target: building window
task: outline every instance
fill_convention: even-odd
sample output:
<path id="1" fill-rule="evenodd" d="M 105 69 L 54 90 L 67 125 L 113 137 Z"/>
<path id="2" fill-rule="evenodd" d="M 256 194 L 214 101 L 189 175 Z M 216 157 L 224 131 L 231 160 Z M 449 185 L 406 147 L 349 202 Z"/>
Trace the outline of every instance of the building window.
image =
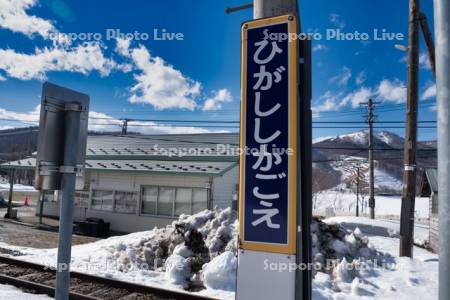
<path id="1" fill-rule="evenodd" d="M 137 203 L 137 194 L 136 192 L 124 191 L 115 191 L 114 194 L 114 212 L 135 214 L 136 213 Z"/>
<path id="2" fill-rule="evenodd" d="M 167 216 L 172 216 L 173 214 L 173 201 L 175 194 L 175 188 L 171 187 L 160 187 L 159 190 L 159 194 L 157 204 L 157 213 L 158 215 Z"/>
<path id="3" fill-rule="evenodd" d="M 207 209 L 208 195 L 208 190 L 206 189 L 194 189 L 193 192 L 194 192 L 193 196 L 192 209 L 192 213 L 194 214 L 206 209 Z"/>
<path id="4" fill-rule="evenodd" d="M 84 208 L 88 207 L 89 199 L 89 192 L 87 191 L 76 191 L 75 194 L 75 206 L 78 207 Z"/>
<path id="5" fill-rule="evenodd" d="M 143 214 L 175 217 L 183 214 L 193 214 L 203 210 L 207 209 L 208 197 L 208 189 L 204 188 L 169 187 L 146 186 L 142 188 L 141 197 L 142 202 L 141 207 L 141 213 Z"/>
<path id="6" fill-rule="evenodd" d="M 44 202 L 57 202 L 57 200 L 55 196 L 55 192 L 53 191 L 46 191 L 42 192 L 44 193 L 44 200 L 45 198 Z"/>
<path id="7" fill-rule="evenodd" d="M 113 205 L 113 201 L 114 191 L 98 190 L 93 189 L 92 192 L 92 209 L 98 210 L 111 211 L 112 211 Z"/>
<path id="8" fill-rule="evenodd" d="M 158 195 L 158 188 L 156 187 L 147 187 L 142 189 L 141 200 L 142 198 L 142 212 L 143 214 L 147 214 L 156 215 L 156 206 Z"/>
<path id="9" fill-rule="evenodd" d="M 176 192 L 175 207 L 175 215 L 178 216 L 184 213 L 185 214 L 190 214 L 191 212 L 191 208 L 192 190 L 194 189 L 186 188 L 177 188 Z"/>

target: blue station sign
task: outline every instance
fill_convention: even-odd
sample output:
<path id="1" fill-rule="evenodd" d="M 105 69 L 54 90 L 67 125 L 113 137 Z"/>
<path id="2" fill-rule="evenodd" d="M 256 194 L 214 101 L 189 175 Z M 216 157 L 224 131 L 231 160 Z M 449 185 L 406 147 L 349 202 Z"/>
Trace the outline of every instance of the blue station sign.
<path id="1" fill-rule="evenodd" d="M 279 253 L 296 254 L 296 232 L 297 182 L 298 98 L 298 29 L 296 17 L 290 15 L 245 22 L 242 27 L 241 121 L 240 136 L 241 151 L 240 158 L 240 189 L 239 193 L 240 205 L 240 227 L 239 240 L 241 249 Z"/>

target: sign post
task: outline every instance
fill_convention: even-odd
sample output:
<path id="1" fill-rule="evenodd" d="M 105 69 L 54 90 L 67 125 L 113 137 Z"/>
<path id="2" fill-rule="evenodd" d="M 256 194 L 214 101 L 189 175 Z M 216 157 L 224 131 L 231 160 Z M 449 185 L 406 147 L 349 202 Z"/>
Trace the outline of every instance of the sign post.
<path id="1" fill-rule="evenodd" d="M 298 178 L 299 174 L 298 161 L 299 112 L 298 101 L 298 22 L 294 14 L 245 22 L 242 28 L 242 89 L 240 142 L 241 146 L 240 165 L 239 218 L 240 223 L 238 261 L 237 299 L 295 299 L 297 242 L 301 237 L 301 231 L 297 224 L 297 200 L 299 196 Z"/>
<path id="2" fill-rule="evenodd" d="M 35 188 L 42 191 L 49 190 L 62 190 L 62 199 L 60 199 L 60 215 L 56 287 L 55 299 L 60 300 L 69 299 L 71 249 L 72 241 L 73 213 L 74 196 L 77 176 L 83 178 L 86 147 L 89 104 L 89 96 L 48 83 L 44 83 L 42 96 L 37 154 Z"/>

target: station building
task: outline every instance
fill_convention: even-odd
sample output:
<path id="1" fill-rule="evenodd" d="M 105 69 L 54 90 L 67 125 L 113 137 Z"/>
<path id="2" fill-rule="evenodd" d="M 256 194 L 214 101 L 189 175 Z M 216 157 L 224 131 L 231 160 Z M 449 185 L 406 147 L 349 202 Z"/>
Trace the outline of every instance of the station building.
<path id="1" fill-rule="evenodd" d="M 429 246 L 434 253 L 439 253 L 439 229 L 438 206 L 438 176 L 437 169 L 427 168 L 423 173 L 422 177 L 422 181 L 420 191 L 420 197 L 429 197 Z"/>
<path id="2" fill-rule="evenodd" d="M 206 209 L 230 207 L 236 197 L 239 178 L 238 157 L 239 135 L 235 133 L 209 133 L 203 134 L 155 135 L 94 135 L 88 137 L 83 190 L 77 190 L 75 195 L 74 216 L 75 221 L 81 221 L 87 218 L 101 218 L 106 222 L 110 222 L 111 230 L 126 233 L 147 230 L 169 224 L 181 214 L 193 214 Z M 49 217 L 59 217 L 60 192 L 44 192 L 40 199 L 44 199 L 43 215 Z M 2 164 L 1 168 L 5 170 L 18 169 L 34 170 L 36 162 L 35 156 Z M 39 202 L 36 211 L 39 215 Z"/>

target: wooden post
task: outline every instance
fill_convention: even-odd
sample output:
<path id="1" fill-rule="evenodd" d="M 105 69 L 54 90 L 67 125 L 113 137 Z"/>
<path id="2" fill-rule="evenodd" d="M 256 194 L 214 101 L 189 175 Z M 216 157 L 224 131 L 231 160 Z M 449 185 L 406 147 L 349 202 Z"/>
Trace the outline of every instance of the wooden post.
<path id="1" fill-rule="evenodd" d="M 402 198 L 400 226 L 400 256 L 413 257 L 414 225 L 415 196 L 416 182 L 416 151 L 417 129 L 418 90 L 419 40 L 419 0 L 410 0 L 409 33 L 408 64 L 407 110 L 406 115 L 407 122 L 406 126 L 404 152 L 404 174 L 403 178 L 404 186 Z"/>

